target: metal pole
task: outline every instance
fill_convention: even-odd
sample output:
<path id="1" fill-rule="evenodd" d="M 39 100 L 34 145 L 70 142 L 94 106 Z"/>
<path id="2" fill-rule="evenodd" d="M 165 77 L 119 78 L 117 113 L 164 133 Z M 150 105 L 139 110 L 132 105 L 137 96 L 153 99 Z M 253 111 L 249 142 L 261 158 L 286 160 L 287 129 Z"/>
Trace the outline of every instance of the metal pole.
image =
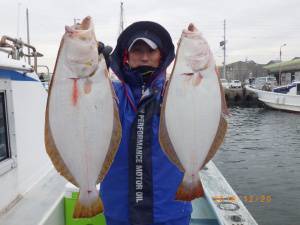
<path id="1" fill-rule="evenodd" d="M 282 61 L 281 63 L 282 59 L 282 49 L 281 51 L 282 47 L 286 46 L 286 43 L 280 46 L 280 58 L 279 73 L 279 79 L 278 77 L 279 81 L 279 85 L 281 85 L 281 71 Z"/>
<path id="2" fill-rule="evenodd" d="M 18 6 L 17 21 L 17 39 L 21 38 L 20 37 L 20 31 L 19 33 L 20 29 L 20 10 L 21 4 L 19 1 Z"/>
<path id="3" fill-rule="evenodd" d="M 119 35 L 123 32 L 124 28 L 124 20 L 123 16 L 124 18 L 123 11 L 123 2 L 121 2 L 120 7 L 120 24 L 119 31 Z"/>
<path id="4" fill-rule="evenodd" d="M 29 15 L 28 8 L 26 8 L 26 14 L 27 28 L 27 44 L 30 45 L 30 41 L 29 26 Z M 31 64 L 31 60 L 30 56 L 29 56 L 28 57 L 28 62 L 30 66 Z M 30 54 L 30 49 L 28 46 L 27 50 L 28 48 L 28 55 L 31 55 Z"/>
<path id="5" fill-rule="evenodd" d="M 224 54 L 223 69 L 223 78 L 226 79 L 227 79 L 226 74 L 226 20 L 224 20 Z"/>

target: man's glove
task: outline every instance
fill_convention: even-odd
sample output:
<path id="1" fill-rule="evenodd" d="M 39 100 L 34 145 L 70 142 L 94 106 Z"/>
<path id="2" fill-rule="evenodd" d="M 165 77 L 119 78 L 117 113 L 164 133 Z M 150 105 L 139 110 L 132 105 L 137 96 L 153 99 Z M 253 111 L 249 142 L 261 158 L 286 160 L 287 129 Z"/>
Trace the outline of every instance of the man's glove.
<path id="1" fill-rule="evenodd" d="M 107 46 L 103 44 L 105 43 L 99 42 L 98 42 L 98 52 L 99 56 L 101 54 L 103 54 L 104 57 L 106 62 L 107 68 L 109 68 L 110 62 L 110 54 L 112 51 L 113 50 L 112 47 L 107 45 Z"/>

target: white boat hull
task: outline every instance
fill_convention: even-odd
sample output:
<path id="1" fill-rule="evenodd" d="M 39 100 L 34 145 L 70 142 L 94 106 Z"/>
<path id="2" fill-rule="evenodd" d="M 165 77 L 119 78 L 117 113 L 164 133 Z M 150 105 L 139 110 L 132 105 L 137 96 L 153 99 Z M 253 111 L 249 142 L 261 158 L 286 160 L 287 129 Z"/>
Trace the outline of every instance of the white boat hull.
<path id="1" fill-rule="evenodd" d="M 300 95 L 293 95 L 277 93 L 273 92 L 270 92 L 258 90 L 257 89 L 258 99 L 263 102 L 268 106 L 275 109 L 290 111 L 296 112 L 300 112 Z"/>

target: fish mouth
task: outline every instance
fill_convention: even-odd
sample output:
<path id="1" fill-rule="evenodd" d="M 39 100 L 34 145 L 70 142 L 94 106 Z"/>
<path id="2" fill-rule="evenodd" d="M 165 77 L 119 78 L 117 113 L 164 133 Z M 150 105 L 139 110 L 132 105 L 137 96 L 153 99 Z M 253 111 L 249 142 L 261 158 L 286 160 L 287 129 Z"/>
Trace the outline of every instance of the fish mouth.
<path id="1" fill-rule="evenodd" d="M 90 28 L 92 20 L 90 16 L 86 16 L 88 17 L 85 17 L 82 21 L 80 25 L 81 30 L 86 30 Z"/>
<path id="2" fill-rule="evenodd" d="M 190 23 L 188 26 L 188 31 L 193 32 L 197 32 L 198 30 L 193 23 Z"/>
<path id="3" fill-rule="evenodd" d="M 188 26 L 188 28 L 184 29 L 182 33 L 182 37 L 188 38 L 191 39 L 203 39 L 201 32 L 200 33 L 196 26 L 192 23 L 191 22 Z"/>
<path id="4" fill-rule="evenodd" d="M 84 18 L 81 23 L 78 23 L 71 26 L 65 26 L 65 31 L 69 36 L 73 36 L 80 33 L 80 32 L 84 31 L 88 31 L 92 26 L 92 18 L 89 16 L 88 16 Z"/>

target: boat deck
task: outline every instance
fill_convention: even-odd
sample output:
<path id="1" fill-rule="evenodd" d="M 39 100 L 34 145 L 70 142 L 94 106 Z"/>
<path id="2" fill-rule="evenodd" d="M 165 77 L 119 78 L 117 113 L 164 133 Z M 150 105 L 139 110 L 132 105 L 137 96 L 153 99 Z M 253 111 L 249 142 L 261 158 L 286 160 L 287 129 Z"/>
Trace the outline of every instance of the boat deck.
<path id="1" fill-rule="evenodd" d="M 257 225 L 257 223 L 249 213 L 241 201 L 222 175 L 212 161 L 199 173 L 205 190 L 205 197 L 197 199 L 192 202 L 193 206 L 193 211 L 190 225 L 236 225 L 240 224 L 247 225 Z M 32 189 L 23 196 L 16 204 L 0 214 L 0 224 L 11 225 L 21 224 L 32 225 L 65 225 L 64 218 L 64 200 L 63 202 L 66 181 L 54 171 L 52 171 Z"/>
<path id="2" fill-rule="evenodd" d="M 0 224 L 7 225 L 14 225 L 21 224 L 32 225 L 36 225 L 40 224 L 44 217 L 48 217 L 47 213 L 50 213 L 56 205 L 55 203 L 63 198 L 64 189 L 66 181 L 54 171 L 52 170 L 46 177 L 39 182 L 28 192 L 19 198 L 19 201 L 16 201 L 14 205 L 12 205 L 0 214 Z M 64 211 L 62 207 L 61 213 L 63 214 Z M 60 223 L 56 225 L 64 225 Z"/>
<path id="3" fill-rule="evenodd" d="M 215 214 L 220 225 L 257 225 L 257 223 L 248 211 L 241 200 L 212 161 L 210 161 L 200 173 L 201 180 L 205 191 L 205 197 L 212 209 Z"/>

